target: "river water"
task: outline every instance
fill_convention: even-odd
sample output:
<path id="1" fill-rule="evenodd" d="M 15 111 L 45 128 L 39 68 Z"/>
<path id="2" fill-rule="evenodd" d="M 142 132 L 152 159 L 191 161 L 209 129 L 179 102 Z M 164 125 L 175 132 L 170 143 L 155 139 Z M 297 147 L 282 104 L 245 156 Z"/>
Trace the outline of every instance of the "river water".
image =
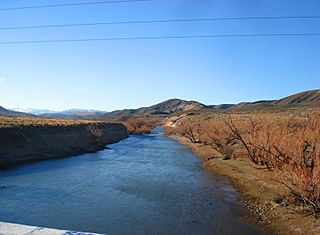
<path id="1" fill-rule="evenodd" d="M 80 231 L 98 232 L 113 235 L 126 234 L 130 235 L 177 234 L 197 234 L 201 235 L 212 234 L 265 234 L 255 225 L 246 223 L 244 218 L 248 212 L 239 201 L 238 194 L 225 178 L 215 176 L 201 168 L 201 159 L 194 155 L 189 148 L 169 138 L 163 136 L 161 128 L 156 128 L 151 135 L 137 136 L 132 136 L 118 143 L 109 146 L 111 149 L 75 157 L 41 162 L 20 166 L 7 171 L 0 172 L 0 221 Z"/>

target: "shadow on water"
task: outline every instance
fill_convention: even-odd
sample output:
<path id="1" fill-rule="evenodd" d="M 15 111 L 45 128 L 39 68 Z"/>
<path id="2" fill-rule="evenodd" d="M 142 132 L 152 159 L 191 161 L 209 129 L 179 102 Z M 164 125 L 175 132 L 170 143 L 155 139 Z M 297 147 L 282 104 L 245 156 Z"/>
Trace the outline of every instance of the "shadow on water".
<path id="1" fill-rule="evenodd" d="M 92 154 L 25 165 L 0 173 L 0 185 L 5 186 L 0 188 L 0 220 L 10 222 L 64 229 L 105 233 L 110 234 L 186 234 L 266 234 L 256 226 L 245 223 L 243 218 L 247 215 L 247 211 L 238 200 L 238 194 L 230 185 L 227 179 L 210 174 L 201 168 L 201 159 L 194 155 L 190 149 L 162 135 L 162 128 L 156 128 L 150 135 L 140 136 L 132 136 L 118 143 L 109 146 L 111 149 Z"/>

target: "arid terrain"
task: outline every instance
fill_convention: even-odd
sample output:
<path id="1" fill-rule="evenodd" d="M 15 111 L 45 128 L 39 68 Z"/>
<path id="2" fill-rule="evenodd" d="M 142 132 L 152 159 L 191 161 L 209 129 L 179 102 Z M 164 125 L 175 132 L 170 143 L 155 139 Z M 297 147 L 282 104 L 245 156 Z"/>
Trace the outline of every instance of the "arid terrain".
<path id="1" fill-rule="evenodd" d="M 81 114 L 77 113 L 77 118 L 70 119 L 52 118 L 57 116 L 48 117 L 38 116 L 1 109 L 0 126 L 0 136 L 1 168 L 7 167 L 22 162 L 54 158 L 58 156 L 67 156 L 100 150 L 107 144 L 116 142 L 126 137 L 127 133 L 134 134 L 148 134 L 155 126 L 165 125 L 165 134 L 182 143 L 191 147 L 197 155 L 204 158 L 203 166 L 215 174 L 226 176 L 231 179 L 235 186 L 242 194 L 243 201 L 252 212 L 255 220 L 277 234 L 320 234 L 320 168 L 319 164 L 320 126 L 320 90 L 314 90 L 297 94 L 277 100 L 248 103 L 215 105 L 206 105 L 193 101 L 187 101 L 172 99 L 153 106 L 137 109 L 116 111 L 108 113 L 94 112 L 89 120 L 80 118 Z"/>
<path id="2" fill-rule="evenodd" d="M 319 143 L 319 129 L 320 123 L 319 110 L 312 109 L 298 114 L 290 111 L 273 113 L 267 112 L 247 112 L 234 114 L 230 113 L 187 115 L 169 118 L 167 122 L 166 134 L 182 143 L 191 147 L 196 154 L 204 158 L 204 167 L 217 174 L 229 177 L 237 188 L 242 192 L 243 199 L 258 221 L 279 234 L 318 234 L 320 222 L 317 218 L 319 214 L 319 174 L 318 161 L 319 151 L 317 147 Z"/>
<path id="3" fill-rule="evenodd" d="M 320 211 L 319 151 L 320 121 L 320 90 L 314 90 L 297 94 L 274 101 L 261 101 L 250 103 L 241 103 L 237 105 L 203 106 L 196 105 L 194 109 L 176 113 L 172 113 L 162 118 L 162 124 L 166 126 L 165 134 L 191 147 L 195 153 L 205 159 L 203 166 L 214 173 L 229 177 L 237 188 L 242 192 L 244 201 L 258 222 L 278 234 L 320 234 L 320 222 L 318 218 Z M 142 133 L 146 133 L 146 129 L 153 127 L 154 122 L 150 117 L 146 119 L 140 118 L 145 124 Z"/>

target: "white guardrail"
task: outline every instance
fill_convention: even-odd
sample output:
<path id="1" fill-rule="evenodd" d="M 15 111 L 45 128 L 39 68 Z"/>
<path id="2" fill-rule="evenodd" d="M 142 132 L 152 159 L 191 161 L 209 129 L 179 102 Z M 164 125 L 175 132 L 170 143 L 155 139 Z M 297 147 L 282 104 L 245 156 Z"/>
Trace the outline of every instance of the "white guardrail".
<path id="1" fill-rule="evenodd" d="M 101 234 L 86 232 L 80 232 L 64 230 L 53 229 L 41 227 L 32 226 L 16 224 L 10 223 L 0 222 L 0 235 L 103 235 Z"/>

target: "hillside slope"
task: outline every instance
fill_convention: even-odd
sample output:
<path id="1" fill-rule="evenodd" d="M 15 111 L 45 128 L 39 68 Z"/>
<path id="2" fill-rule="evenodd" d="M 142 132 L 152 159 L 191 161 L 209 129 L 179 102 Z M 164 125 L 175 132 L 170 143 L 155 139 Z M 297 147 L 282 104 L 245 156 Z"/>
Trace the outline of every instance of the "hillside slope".
<path id="1" fill-rule="evenodd" d="M 320 107 L 320 89 L 316 89 L 318 90 L 313 90 L 302 92 L 277 100 L 272 100 L 268 101 L 268 100 L 263 101 L 251 102 L 243 102 L 236 105 L 227 110 L 246 110 L 251 109 L 249 110 L 262 109 L 273 109 L 282 108 L 315 107 Z"/>
<path id="2" fill-rule="evenodd" d="M 244 102 L 237 104 L 206 105 L 196 101 L 189 101 L 178 99 L 171 99 L 151 106 L 134 109 L 127 109 L 110 112 L 95 110 L 74 109 L 58 112 L 42 113 L 37 116 L 49 118 L 62 118 L 85 119 L 102 119 L 116 117 L 134 116 L 135 115 L 139 116 L 154 115 L 164 115 L 173 114 L 181 112 L 191 111 L 241 111 L 252 110 L 275 109 L 309 107 L 320 107 L 320 89 L 317 89 L 298 93 L 278 100 L 264 100 L 253 102 Z M 0 115 L 7 116 L 30 116 L 30 114 L 9 110 L 0 106 Z"/>
<path id="3" fill-rule="evenodd" d="M 106 115 L 116 116 L 137 115 L 149 115 L 166 114 L 170 114 L 180 112 L 196 110 L 199 110 L 206 107 L 205 105 L 195 101 L 188 101 L 177 99 L 171 99 L 149 107 L 144 107 L 136 109 L 122 110 L 115 111 L 108 114 Z"/>
<path id="4" fill-rule="evenodd" d="M 28 116 L 33 116 L 25 113 L 19 112 L 18 112 L 11 110 L 5 109 L 4 107 L 0 106 L 0 115 L 5 116 L 19 116 L 23 117 Z"/>
<path id="5" fill-rule="evenodd" d="M 273 102 L 273 105 L 290 106 L 295 105 L 316 106 L 320 106 L 320 89 L 316 90 L 314 90 L 302 92 L 289 96 Z"/>

